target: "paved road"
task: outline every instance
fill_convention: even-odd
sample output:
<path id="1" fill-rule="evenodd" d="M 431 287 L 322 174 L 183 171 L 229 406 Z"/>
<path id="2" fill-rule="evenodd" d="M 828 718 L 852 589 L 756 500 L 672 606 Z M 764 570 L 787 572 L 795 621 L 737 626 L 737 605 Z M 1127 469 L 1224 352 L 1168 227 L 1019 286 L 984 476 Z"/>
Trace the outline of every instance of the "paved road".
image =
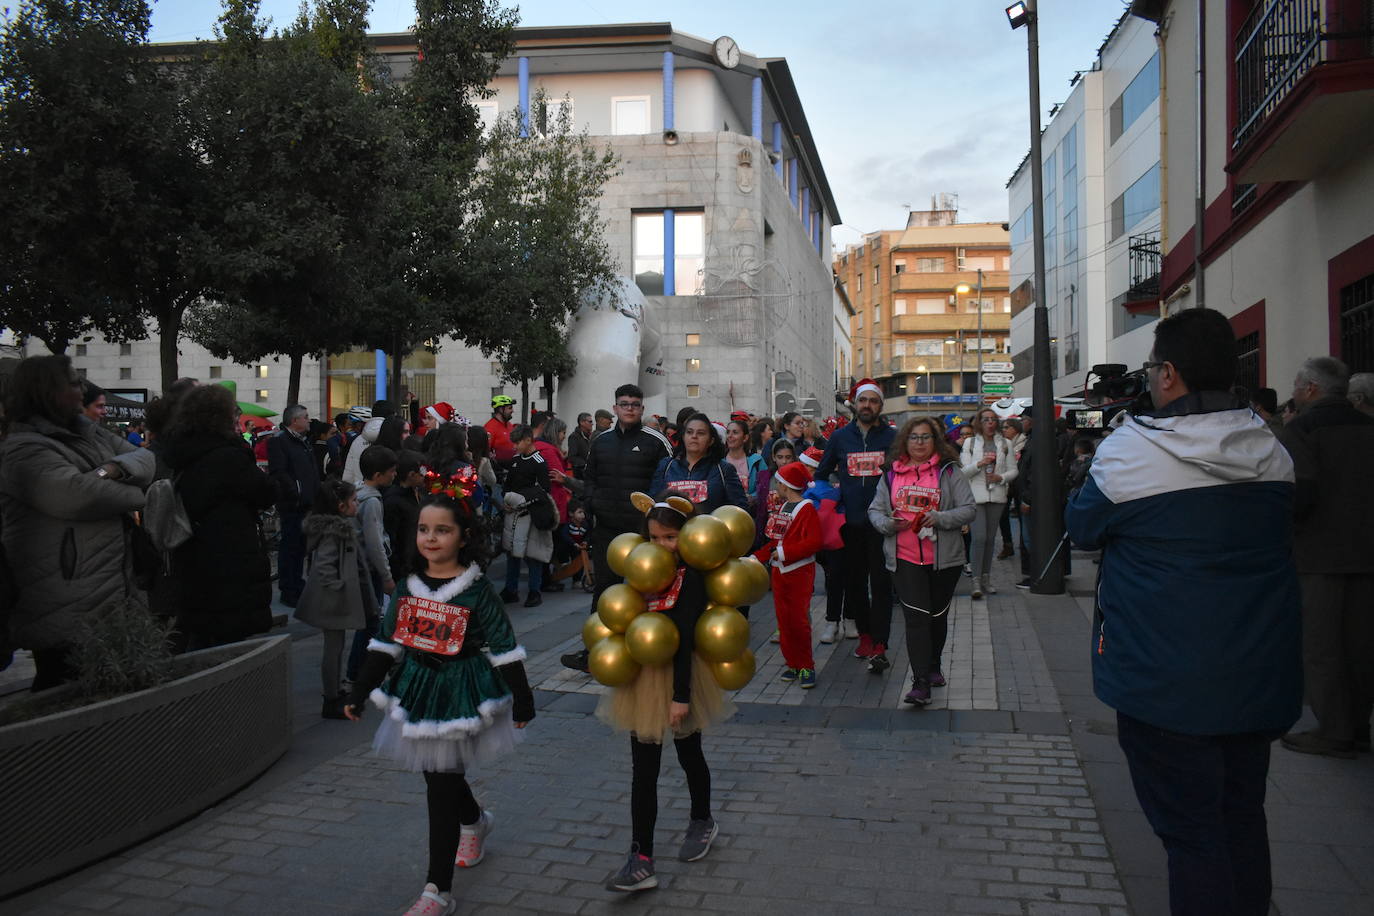
<path id="1" fill-rule="evenodd" d="M 1138 811 L 1115 740 L 1112 714 L 1090 695 L 1087 644 L 1088 598 L 1030 596 L 1011 587 L 1014 562 L 998 563 L 999 594 L 979 602 L 956 598 L 947 667 L 951 682 L 938 704 L 922 711 L 900 706 L 906 666 L 874 677 L 849 655 L 853 641 L 818 648 L 819 687 L 813 691 L 782 685 L 768 602 L 756 607 L 751 622 L 761 672 L 737 697 L 741 712 L 706 739 L 721 837 L 707 859 L 686 865 L 672 858 L 687 819 L 687 791 L 671 753 L 665 755 L 658 834 L 660 888 L 628 899 L 606 893 L 600 883 L 621 861 L 628 842 L 628 748 L 590 715 L 599 687 L 559 667 L 556 656 L 574 645 L 589 602 L 584 594 L 551 596 L 540 609 L 511 611 L 526 646 L 540 710 L 518 755 L 473 779 L 478 798 L 497 814 L 486 862 L 456 877 L 461 913 L 737 913 L 751 908 L 793 906 L 817 913 L 1153 914 L 1166 912 L 1162 852 Z M 384 914 L 402 911 L 423 884 L 426 828 L 422 779 L 369 757 L 370 726 L 317 719 L 318 636 L 294 623 L 297 740 L 286 757 L 248 789 L 159 838 L 0 906 L 6 914 L 122 913 Z M 1374 769 L 1367 754 L 1352 762 L 1304 757 L 1275 748 L 1268 809 L 1275 855 L 1276 911 L 1282 915 L 1374 912 Z M 1087 572 L 1070 589 L 1086 592 Z M 905 658 L 899 636 L 891 658 Z"/>

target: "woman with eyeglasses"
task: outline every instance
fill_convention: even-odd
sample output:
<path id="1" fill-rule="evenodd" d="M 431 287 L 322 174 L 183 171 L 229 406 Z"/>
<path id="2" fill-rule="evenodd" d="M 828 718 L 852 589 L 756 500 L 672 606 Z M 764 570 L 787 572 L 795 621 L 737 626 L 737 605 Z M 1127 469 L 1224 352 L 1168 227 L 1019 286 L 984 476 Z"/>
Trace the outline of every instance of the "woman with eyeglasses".
<path id="1" fill-rule="evenodd" d="M 999 433 L 1000 420 L 990 408 L 979 411 L 975 421 L 975 432 L 963 442 L 961 457 L 962 471 L 971 488 L 978 507 L 971 528 L 971 563 L 973 578 L 972 598 L 981 599 L 985 593 L 996 594 L 990 580 L 990 573 L 993 550 L 1001 516 L 1005 512 L 1008 496 L 1008 486 L 1017 476 L 1016 463 L 1008 440 Z"/>
<path id="2" fill-rule="evenodd" d="M 931 703 L 931 688 L 946 686 L 941 660 L 948 629 L 948 612 L 966 556 L 960 529 L 975 517 L 974 495 L 960 467 L 958 454 L 935 419 L 920 417 L 907 421 L 895 437 L 888 463 L 868 512 L 870 523 L 884 538 L 885 563 L 893 577 L 905 621 L 907 650 L 912 673 L 912 689 L 904 696 L 904 703 L 923 706 Z"/>
<path id="3" fill-rule="evenodd" d="M 997 555 L 997 559 L 1006 559 L 1015 556 L 1012 533 L 1011 520 L 1018 498 L 1019 483 L 1013 480 L 1008 487 L 1008 498 L 1006 511 L 1003 512 L 999 523 L 1003 544 L 1001 552 Z M 1001 424 L 1001 433 L 1008 442 L 1011 450 L 1013 463 L 1018 462 L 1026 441 L 1021 420 L 1014 418 L 1004 419 Z"/>

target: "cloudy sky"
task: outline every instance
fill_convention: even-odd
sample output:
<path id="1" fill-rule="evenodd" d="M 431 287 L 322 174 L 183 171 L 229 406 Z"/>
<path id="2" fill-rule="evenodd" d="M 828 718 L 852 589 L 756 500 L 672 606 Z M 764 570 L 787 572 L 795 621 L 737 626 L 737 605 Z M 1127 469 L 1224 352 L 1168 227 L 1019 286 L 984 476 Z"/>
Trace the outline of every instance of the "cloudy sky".
<path id="1" fill-rule="evenodd" d="M 906 206 L 923 210 L 938 191 L 958 194 L 962 221 L 1007 221 L 1006 181 L 1029 148 L 1026 31 L 1010 31 L 1001 0 L 871 0 L 867 3 L 808 0 L 689 0 L 526 0 L 519 4 L 522 25 L 560 25 L 668 21 L 678 30 L 709 39 L 728 33 L 750 54 L 788 59 L 844 223 L 834 234 L 839 246 L 856 240 L 859 233 L 904 226 Z M 1041 0 L 1042 120 L 1049 108 L 1067 97 L 1074 72 L 1091 67 L 1097 49 L 1123 11 L 1123 0 Z M 220 7 L 218 0 L 158 0 L 154 7 L 152 41 L 208 39 Z M 413 23 L 414 0 L 374 0 L 371 31 L 402 31 Z M 262 11 L 283 26 L 294 16 L 300 0 L 263 0 Z"/>

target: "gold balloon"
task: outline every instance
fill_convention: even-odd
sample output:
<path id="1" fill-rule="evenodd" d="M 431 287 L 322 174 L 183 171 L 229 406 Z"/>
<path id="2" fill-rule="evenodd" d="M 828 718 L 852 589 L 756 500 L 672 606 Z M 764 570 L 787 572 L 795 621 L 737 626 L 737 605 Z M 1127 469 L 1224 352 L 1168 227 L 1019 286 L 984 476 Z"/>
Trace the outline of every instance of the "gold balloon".
<path id="1" fill-rule="evenodd" d="M 607 564 L 613 572 L 622 577 L 626 575 L 626 561 L 631 551 L 639 545 L 646 543 L 645 539 L 638 534 L 631 532 L 625 532 L 612 539 L 607 548 Z"/>
<path id="2" fill-rule="evenodd" d="M 664 548 L 652 543 L 642 543 L 631 551 L 626 562 L 625 580 L 636 590 L 644 595 L 652 595 L 663 591 L 673 582 L 677 568 L 677 559 L 674 554 Z"/>
<path id="3" fill-rule="evenodd" d="M 582 639 L 585 647 L 589 650 L 604 638 L 611 636 L 613 632 L 603 623 L 598 612 L 593 612 L 585 621 L 582 630 Z"/>
<path id="4" fill-rule="evenodd" d="M 745 648 L 736 659 L 725 662 L 715 662 L 710 665 L 712 675 L 720 687 L 726 690 L 737 690 L 748 684 L 755 671 L 756 661 L 753 652 Z"/>
<path id="5" fill-rule="evenodd" d="M 733 558 L 705 575 L 705 581 L 708 598 L 712 604 L 733 607 L 749 605 L 754 589 L 752 578 L 753 572 L 744 564 L 747 559 L 759 566 L 753 558 Z"/>
<path id="6" fill-rule="evenodd" d="M 650 666 L 664 664 L 672 659 L 680 644 L 680 635 L 674 622 L 663 613 L 654 612 L 640 615 L 631 622 L 624 635 L 630 656 L 641 665 Z"/>
<path id="7" fill-rule="evenodd" d="M 755 603 L 763 598 L 768 592 L 770 585 L 770 573 L 768 568 L 752 556 L 739 558 L 739 562 L 743 565 L 749 585 L 749 590 L 743 603 L 747 605 Z"/>
<path id="8" fill-rule="evenodd" d="M 615 634 L 600 641 L 589 650 L 588 667 L 591 674 L 602 684 L 614 687 L 624 686 L 632 682 L 641 670 L 641 666 L 631 657 L 624 636 Z"/>
<path id="9" fill-rule="evenodd" d="M 687 564 L 701 571 L 708 571 L 719 566 L 731 557 L 732 533 L 729 527 L 721 520 L 710 515 L 691 517 L 678 533 L 678 553 Z"/>
<path id="10" fill-rule="evenodd" d="M 756 534 L 755 520 L 748 511 L 737 506 L 727 504 L 716 509 L 711 515 L 725 523 L 731 534 L 730 556 L 735 557 L 744 555 L 752 548 Z"/>
<path id="11" fill-rule="evenodd" d="M 623 634 L 632 620 L 647 609 L 644 596 L 628 585 L 622 583 L 610 586 L 602 593 L 597 603 L 597 615 L 606 629 L 615 634 Z"/>
<path id="12" fill-rule="evenodd" d="M 725 662 L 737 658 L 748 645 L 750 630 L 748 620 L 735 608 L 712 605 L 699 617 L 695 627 L 695 651 L 709 662 Z"/>

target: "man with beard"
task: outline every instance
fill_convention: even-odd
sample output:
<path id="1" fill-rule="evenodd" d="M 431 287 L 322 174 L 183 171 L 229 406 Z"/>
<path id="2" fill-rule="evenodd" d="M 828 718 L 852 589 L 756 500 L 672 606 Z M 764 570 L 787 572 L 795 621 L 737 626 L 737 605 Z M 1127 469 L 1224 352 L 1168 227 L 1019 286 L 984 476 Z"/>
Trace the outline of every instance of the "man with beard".
<path id="1" fill-rule="evenodd" d="M 514 425 L 512 419 L 515 410 L 514 401 L 510 396 L 496 395 L 491 399 L 492 417 L 484 425 L 489 437 L 492 462 L 503 465 L 508 464 L 514 460 L 516 451 L 510 435 Z"/>
<path id="2" fill-rule="evenodd" d="M 891 625 L 891 580 L 885 564 L 883 538 L 868 521 L 867 510 L 874 497 L 895 432 L 881 417 L 883 403 L 881 389 L 873 379 L 863 378 L 851 388 L 849 403 L 856 416 L 855 422 L 837 430 L 830 440 L 814 476 L 816 480 L 826 480 L 833 473 L 838 476 L 846 521 L 841 530 L 846 578 L 845 607 L 855 618 L 860 638 L 854 657 L 868 660 L 869 671 L 880 673 L 889 667 L 886 651 Z"/>

